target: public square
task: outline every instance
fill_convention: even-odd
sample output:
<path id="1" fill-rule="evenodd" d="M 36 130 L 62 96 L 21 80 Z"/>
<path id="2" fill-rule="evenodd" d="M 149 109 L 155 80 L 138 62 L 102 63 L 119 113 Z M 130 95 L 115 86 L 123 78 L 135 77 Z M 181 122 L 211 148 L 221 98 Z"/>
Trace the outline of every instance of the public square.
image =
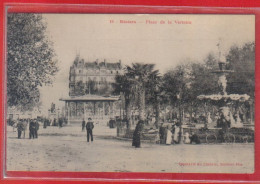
<path id="1" fill-rule="evenodd" d="M 86 138 L 86 132 L 81 132 L 81 126 L 69 126 L 60 128 L 51 126 L 44 129 L 40 126 L 38 139 L 29 139 L 27 130 L 25 139 L 17 139 L 17 132 L 14 132 L 12 127 L 7 126 L 7 171 L 60 171 L 95 172 L 156 172 L 179 173 L 183 172 L 188 173 L 254 173 L 254 143 L 213 144 L 207 144 L 193 145 L 187 144 L 163 145 L 148 143 L 142 143 L 141 148 L 135 148 L 131 146 L 131 140 L 116 139 L 116 129 L 110 129 L 104 125 L 99 125 L 95 124 L 94 133 L 94 142 L 87 143 Z"/>
<path id="2" fill-rule="evenodd" d="M 137 16 L 133 14 L 30 14 L 8 13 L 7 47 L 7 75 L 6 138 L 6 171 L 13 171 L 125 172 L 206 173 L 254 173 L 255 114 L 255 17 L 251 15 L 219 15 L 165 14 L 155 15 L 145 14 Z M 92 135 L 92 128 L 94 133 L 94 142 L 87 142 L 86 131 Z M 189 24 L 177 25 L 178 20 L 189 20 Z M 133 20 L 137 24 L 122 23 L 122 20 Z M 165 24 L 149 24 L 150 20 L 157 22 L 165 22 Z M 36 139 L 29 139 L 29 129 L 31 137 L 39 137 Z M 21 133 L 26 131 L 25 139 Z"/>

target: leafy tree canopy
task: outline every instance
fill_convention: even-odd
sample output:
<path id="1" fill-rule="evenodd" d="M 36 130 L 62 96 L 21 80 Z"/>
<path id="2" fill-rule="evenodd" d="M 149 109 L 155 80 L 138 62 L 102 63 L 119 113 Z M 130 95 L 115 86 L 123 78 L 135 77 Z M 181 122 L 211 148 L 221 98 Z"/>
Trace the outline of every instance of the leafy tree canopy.
<path id="1" fill-rule="evenodd" d="M 227 62 L 229 63 L 228 68 L 235 71 L 228 76 L 227 77 L 228 84 L 227 87 L 227 91 L 228 93 L 237 94 L 246 94 L 250 95 L 254 100 L 255 82 L 255 43 L 253 42 L 251 43 L 247 43 L 245 44 L 241 47 L 235 46 L 237 45 L 232 46 L 226 58 L 227 58 Z"/>
<path id="2" fill-rule="evenodd" d="M 58 70 L 57 65 L 57 60 L 54 60 L 55 55 L 52 43 L 46 34 L 46 24 L 43 19 L 42 15 L 38 14 L 24 13 L 8 13 L 7 30 L 7 101 L 9 106 L 23 107 L 22 110 L 32 109 L 39 101 L 40 95 L 39 86 L 52 83 L 52 76 L 54 76 Z"/>

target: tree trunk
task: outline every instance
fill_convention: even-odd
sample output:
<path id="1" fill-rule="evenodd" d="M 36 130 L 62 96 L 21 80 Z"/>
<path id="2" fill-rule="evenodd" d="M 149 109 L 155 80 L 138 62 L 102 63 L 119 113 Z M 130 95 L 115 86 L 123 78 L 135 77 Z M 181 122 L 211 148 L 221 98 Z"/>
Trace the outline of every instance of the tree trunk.
<path id="1" fill-rule="evenodd" d="M 139 119 L 144 121 L 145 119 L 145 90 L 143 84 L 140 88 L 139 93 Z"/>
<path id="2" fill-rule="evenodd" d="M 182 120 L 183 116 L 182 118 L 183 112 L 183 108 L 181 104 L 181 101 L 179 101 L 179 119 L 180 127 L 179 138 L 179 142 L 178 140 L 179 144 L 182 144 L 183 143 L 182 134 L 182 128 L 183 118 Z"/>
<path id="3" fill-rule="evenodd" d="M 193 112 L 193 103 L 191 103 L 190 108 L 189 115 L 190 113 L 189 123 L 192 123 L 193 116 L 192 118 Z"/>
<path id="4" fill-rule="evenodd" d="M 131 126 L 131 120 L 130 122 L 131 118 L 131 104 L 130 95 L 125 95 L 125 106 L 126 118 L 128 122 L 128 126 L 129 130 Z"/>
<path id="5" fill-rule="evenodd" d="M 156 118 L 155 116 L 155 124 L 156 128 L 158 128 L 159 122 L 160 121 L 159 118 L 159 110 L 160 108 L 159 103 L 157 95 L 156 97 L 155 111 Z"/>

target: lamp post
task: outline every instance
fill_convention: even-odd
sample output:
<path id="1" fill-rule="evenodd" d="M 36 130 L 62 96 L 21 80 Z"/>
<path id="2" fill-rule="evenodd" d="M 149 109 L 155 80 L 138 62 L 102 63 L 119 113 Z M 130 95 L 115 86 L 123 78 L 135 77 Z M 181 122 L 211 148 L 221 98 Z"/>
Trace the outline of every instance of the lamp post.
<path id="1" fill-rule="evenodd" d="M 58 114 L 58 118 L 57 118 L 59 121 L 59 115 L 60 109 L 58 108 L 57 110 Z"/>
<path id="2" fill-rule="evenodd" d="M 120 106 L 120 120 L 122 120 L 122 111 L 121 113 L 122 107 L 122 102 L 121 95 L 119 100 Z"/>
<path id="3" fill-rule="evenodd" d="M 182 144 L 183 143 L 182 136 L 182 116 L 181 101 L 181 94 L 180 92 L 177 96 L 179 109 L 179 124 L 180 122 L 179 129 L 179 144 Z"/>
<path id="4" fill-rule="evenodd" d="M 160 106 L 159 99 L 159 88 L 157 84 L 156 86 L 155 91 L 156 95 L 155 93 L 156 97 L 155 96 L 156 100 L 156 102 L 155 106 L 156 104 L 155 111 L 156 111 L 155 114 L 156 112 L 155 116 L 156 120 L 155 118 L 155 124 L 156 128 L 160 127 L 158 125 L 160 120 L 159 113 Z"/>
<path id="5" fill-rule="evenodd" d="M 48 117 L 50 120 L 50 115 L 51 111 L 49 108 L 48 113 Z"/>

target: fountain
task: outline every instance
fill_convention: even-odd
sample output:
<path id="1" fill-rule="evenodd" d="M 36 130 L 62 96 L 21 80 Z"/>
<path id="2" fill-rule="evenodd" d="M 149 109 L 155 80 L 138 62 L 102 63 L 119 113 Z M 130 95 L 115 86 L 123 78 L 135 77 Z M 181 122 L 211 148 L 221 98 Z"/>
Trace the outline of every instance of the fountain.
<path id="1" fill-rule="evenodd" d="M 226 75 L 233 72 L 234 71 L 227 69 L 227 64 L 224 57 L 220 57 L 222 56 L 220 50 L 219 52 L 219 59 L 218 66 L 219 64 L 219 69 L 212 72 L 218 75 L 218 82 L 219 86 L 221 89 L 219 93 L 218 94 L 206 95 L 199 95 L 197 98 L 200 100 L 204 100 L 213 102 L 217 102 L 222 105 L 220 105 L 220 112 L 230 123 L 229 127 L 243 127 L 243 123 L 242 123 L 240 118 L 239 117 L 239 112 L 236 113 L 237 117 L 235 121 L 233 117 L 233 116 L 228 106 L 228 103 L 231 103 L 236 101 L 241 102 L 245 102 L 249 100 L 250 96 L 246 94 L 227 94 L 226 90 L 227 84 L 227 82 Z M 218 46 L 220 45 L 219 43 Z"/>

